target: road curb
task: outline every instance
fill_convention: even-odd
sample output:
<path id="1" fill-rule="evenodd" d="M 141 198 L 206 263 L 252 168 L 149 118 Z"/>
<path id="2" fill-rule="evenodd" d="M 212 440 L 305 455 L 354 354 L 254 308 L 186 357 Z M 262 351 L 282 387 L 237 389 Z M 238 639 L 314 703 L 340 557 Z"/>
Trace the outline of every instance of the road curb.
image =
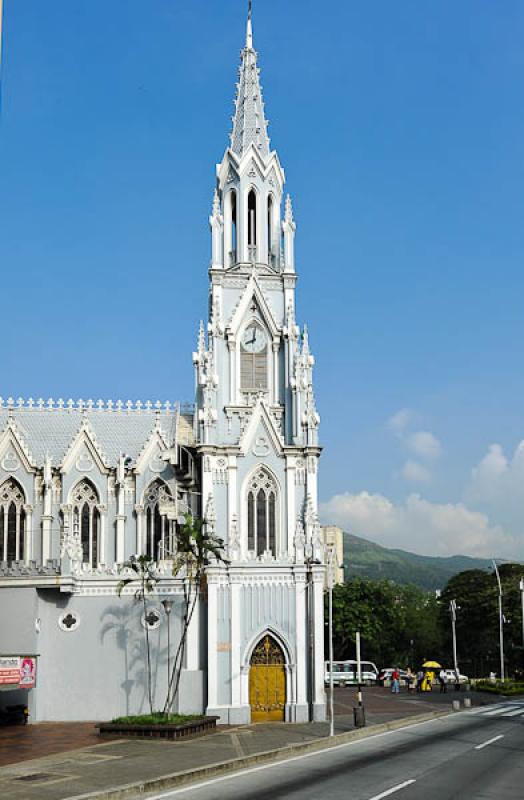
<path id="1" fill-rule="evenodd" d="M 294 744 L 281 748 L 208 765 L 187 771 L 173 773 L 148 780 L 113 787 L 84 794 L 71 796 L 66 800 L 132 800 L 136 797 L 167 790 L 227 774 L 258 765 L 277 763 L 295 755 L 326 750 L 334 746 L 360 740 L 385 732 L 405 728 L 440 717 L 452 715 L 452 711 L 446 710 L 425 713 L 335 735 L 334 737 L 324 737 L 307 742 Z"/>

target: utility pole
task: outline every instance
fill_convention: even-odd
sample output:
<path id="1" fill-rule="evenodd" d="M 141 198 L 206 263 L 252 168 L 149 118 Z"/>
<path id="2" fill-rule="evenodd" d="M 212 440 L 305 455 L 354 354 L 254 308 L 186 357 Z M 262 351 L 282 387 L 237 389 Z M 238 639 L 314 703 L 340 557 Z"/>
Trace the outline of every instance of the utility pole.
<path id="1" fill-rule="evenodd" d="M 523 659 L 524 657 L 524 578 L 521 578 L 519 586 L 521 594 L 521 599 L 522 619 L 522 629 Z"/>
<path id="2" fill-rule="evenodd" d="M 505 678 L 504 655 L 504 636 L 503 627 L 504 621 L 502 603 L 502 595 L 503 597 L 502 588 L 498 568 L 495 560 L 492 560 L 497 580 L 498 585 L 499 625 L 499 638 L 500 660 L 500 672 L 501 682 L 504 682 Z"/>
<path id="3" fill-rule="evenodd" d="M 449 607 L 451 616 L 452 628 L 453 650 L 453 658 L 454 668 L 457 681 L 458 679 L 458 664 L 457 653 L 456 630 L 456 618 L 457 604 L 455 599 L 450 601 L 450 605 Z"/>

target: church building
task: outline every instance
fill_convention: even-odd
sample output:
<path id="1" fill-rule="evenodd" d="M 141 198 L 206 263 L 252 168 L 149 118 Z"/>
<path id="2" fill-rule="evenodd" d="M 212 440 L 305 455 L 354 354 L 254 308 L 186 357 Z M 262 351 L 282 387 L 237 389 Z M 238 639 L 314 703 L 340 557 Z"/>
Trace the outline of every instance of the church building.
<path id="1" fill-rule="evenodd" d="M 203 519 L 208 531 L 224 539 L 226 560 L 213 562 L 206 569 L 206 582 L 191 620 L 182 679 L 174 711 L 218 715 L 223 725 L 262 720 L 308 721 L 325 719 L 323 590 L 324 586 L 324 548 L 317 510 L 317 485 L 320 450 L 312 373 L 314 362 L 305 325 L 300 330 L 296 314 L 295 224 L 290 196 L 284 194 L 285 175 L 276 152 L 270 147 L 250 14 L 241 59 L 231 140 L 216 171 L 210 223 L 211 251 L 207 324 L 200 323 L 193 360 L 196 392 L 194 408 L 168 402 L 0 399 L 0 684 L 3 664 L 35 660 L 35 680 L 0 685 L 0 705 L 27 701 L 32 720 L 99 720 L 148 711 L 143 629 L 147 626 L 151 648 L 154 706 L 162 707 L 167 685 L 168 629 L 173 650 L 180 635 L 183 578 L 172 571 L 176 532 L 188 511 Z M 133 583 L 118 591 L 127 560 L 138 553 L 154 558 L 156 588 L 147 598 L 148 614 L 136 599 Z M 166 614 L 162 600 L 174 600 L 173 613 Z"/>

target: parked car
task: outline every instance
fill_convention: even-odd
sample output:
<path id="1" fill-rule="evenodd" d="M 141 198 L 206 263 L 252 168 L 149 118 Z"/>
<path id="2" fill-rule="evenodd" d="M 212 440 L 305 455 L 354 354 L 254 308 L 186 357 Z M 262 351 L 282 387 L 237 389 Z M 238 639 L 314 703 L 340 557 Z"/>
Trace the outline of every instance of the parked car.
<path id="1" fill-rule="evenodd" d="M 387 680 L 391 681 L 394 668 L 384 668 L 380 670 L 377 680 L 378 684 L 384 685 L 384 682 Z M 407 673 L 404 669 L 399 669 L 398 671 L 400 675 L 400 684 L 405 686 L 407 677 Z"/>
<path id="2" fill-rule="evenodd" d="M 349 660 L 345 661 L 333 661 L 333 681 L 334 685 L 341 686 L 355 685 L 358 683 L 357 664 L 356 660 Z M 361 682 L 366 685 L 372 685 L 377 682 L 378 670 L 375 664 L 369 661 L 361 661 Z M 330 680 L 330 661 L 325 661 L 325 684 L 329 686 Z"/>
<path id="3" fill-rule="evenodd" d="M 456 680 L 455 670 L 451 669 L 445 669 L 444 672 L 446 673 L 448 684 L 455 684 Z M 469 679 L 468 676 L 464 675 L 459 672 L 459 683 L 461 684 L 465 683 L 469 683 Z M 438 679 L 438 670 L 436 676 Z"/>

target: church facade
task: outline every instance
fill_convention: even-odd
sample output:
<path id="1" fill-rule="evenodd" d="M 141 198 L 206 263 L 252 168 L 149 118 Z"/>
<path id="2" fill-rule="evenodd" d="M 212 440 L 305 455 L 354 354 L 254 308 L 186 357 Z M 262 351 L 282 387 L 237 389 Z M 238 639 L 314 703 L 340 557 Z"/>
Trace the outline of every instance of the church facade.
<path id="1" fill-rule="evenodd" d="M 302 721 L 325 718 L 323 623 L 324 549 L 317 511 L 317 483 L 320 452 L 308 332 L 296 322 L 295 225 L 290 197 L 284 198 L 284 172 L 276 152 L 270 148 L 250 17 L 241 59 L 231 141 L 218 168 L 210 222 L 209 312 L 207 325 L 201 323 L 193 359 L 196 391 L 195 407 L 156 403 L 0 400 L 0 657 L 35 656 L 37 665 L 36 687 L 0 693 L 0 704 L 27 699 L 33 720 L 101 719 L 148 710 L 144 666 L 144 629 L 147 625 L 152 652 L 154 705 L 161 708 L 167 687 L 168 628 L 175 645 L 181 629 L 182 578 L 172 573 L 177 528 L 187 510 L 203 518 L 209 531 L 224 539 L 226 560 L 208 565 L 205 586 L 191 621 L 181 686 L 174 706 L 181 712 L 217 714 L 222 723 L 238 724 L 263 719 Z M 147 597 L 148 615 L 136 601 L 132 583 L 119 591 L 127 560 L 134 554 L 148 554 L 155 560 L 156 589 Z M 166 616 L 161 600 L 173 599 L 175 612 Z"/>

